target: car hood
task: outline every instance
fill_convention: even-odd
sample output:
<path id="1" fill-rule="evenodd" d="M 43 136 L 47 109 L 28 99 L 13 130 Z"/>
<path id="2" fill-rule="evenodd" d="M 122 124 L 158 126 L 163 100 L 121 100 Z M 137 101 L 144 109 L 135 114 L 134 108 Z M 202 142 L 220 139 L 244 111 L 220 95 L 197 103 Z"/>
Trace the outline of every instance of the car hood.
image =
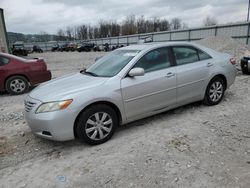
<path id="1" fill-rule="evenodd" d="M 84 90 L 90 89 L 98 86 L 102 84 L 107 80 L 110 78 L 100 77 L 96 77 L 79 73 L 75 73 L 77 74 L 73 74 L 58 78 L 52 80 L 44 83 L 39 86 L 32 91 L 29 95 L 31 97 L 39 100 L 42 102 L 46 102 L 56 100 L 62 100 Z"/>

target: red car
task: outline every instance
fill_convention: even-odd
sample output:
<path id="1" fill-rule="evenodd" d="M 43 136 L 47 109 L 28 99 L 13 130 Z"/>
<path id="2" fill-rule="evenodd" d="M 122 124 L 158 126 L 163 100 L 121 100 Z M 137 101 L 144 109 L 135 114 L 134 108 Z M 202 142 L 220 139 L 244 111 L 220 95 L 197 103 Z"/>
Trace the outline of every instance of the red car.
<path id="1" fill-rule="evenodd" d="M 44 60 L 39 58 L 35 59 L 26 59 L 5 53 L 0 53 L 0 91 L 5 91 L 5 90 L 9 93 L 13 95 L 22 94 L 28 91 L 30 86 L 31 86 L 47 81 L 51 79 L 51 73 L 48 69 L 47 71 L 47 66 Z"/>

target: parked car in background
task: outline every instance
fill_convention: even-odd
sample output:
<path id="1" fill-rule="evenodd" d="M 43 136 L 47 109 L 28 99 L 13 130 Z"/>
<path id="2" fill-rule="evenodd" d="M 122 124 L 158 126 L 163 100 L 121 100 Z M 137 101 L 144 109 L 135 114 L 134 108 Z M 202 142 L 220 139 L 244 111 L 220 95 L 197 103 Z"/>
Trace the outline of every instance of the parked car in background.
<path id="1" fill-rule="evenodd" d="M 83 44 L 77 47 L 77 51 L 80 52 L 89 52 L 94 49 L 94 45 L 95 46 L 93 43 L 87 43 Z"/>
<path id="2" fill-rule="evenodd" d="M 77 49 L 77 45 L 74 43 L 69 43 L 67 47 L 68 49 L 68 51 L 75 51 Z"/>
<path id="3" fill-rule="evenodd" d="M 58 51 L 64 52 L 63 51 L 69 52 L 67 51 L 69 51 L 68 47 L 68 43 L 64 44 L 63 44 L 59 46 Z"/>
<path id="4" fill-rule="evenodd" d="M 243 57 L 241 60 L 241 66 L 242 72 L 243 74 L 247 74 L 250 75 L 250 57 Z"/>
<path id="5" fill-rule="evenodd" d="M 21 41 L 17 41 L 19 42 L 15 42 L 12 46 L 12 51 L 13 55 L 22 56 L 27 56 L 28 54 L 28 52 L 26 48 L 25 50 L 24 43 Z"/>
<path id="6" fill-rule="evenodd" d="M 90 144 L 100 144 L 110 139 L 118 125 L 123 124 L 146 117 L 196 101 L 202 101 L 208 105 L 215 105 L 221 102 L 225 91 L 233 84 L 236 75 L 235 60 L 228 54 L 220 53 L 196 44 L 185 42 L 173 42 L 167 43 L 133 45 L 118 49 L 97 60 L 94 64 L 87 69 L 75 74 L 53 80 L 35 89 L 29 94 L 25 100 L 25 116 L 28 124 L 34 133 L 41 137 L 53 140 L 63 141 L 77 138 Z"/>
<path id="7" fill-rule="evenodd" d="M 22 94 L 28 91 L 30 86 L 33 86 L 51 79 L 51 73 L 47 68 L 46 64 L 43 59 L 26 59 L 12 55 L 4 53 L 0 53 L 0 91 L 6 91 L 9 93 L 13 95 Z"/>
<path id="8" fill-rule="evenodd" d="M 102 51 L 101 50 L 100 46 L 95 45 L 93 48 L 93 51 L 98 52 Z"/>
<path id="9" fill-rule="evenodd" d="M 53 44 L 51 50 L 53 52 L 60 50 L 59 49 L 59 44 Z"/>
<path id="10" fill-rule="evenodd" d="M 104 46 L 104 51 L 107 52 L 110 50 L 109 44 L 107 43 L 106 43 L 102 46 Z"/>
<path id="11" fill-rule="evenodd" d="M 39 45 L 34 45 L 33 48 L 32 53 L 36 52 L 39 53 L 43 53 L 43 51 Z"/>

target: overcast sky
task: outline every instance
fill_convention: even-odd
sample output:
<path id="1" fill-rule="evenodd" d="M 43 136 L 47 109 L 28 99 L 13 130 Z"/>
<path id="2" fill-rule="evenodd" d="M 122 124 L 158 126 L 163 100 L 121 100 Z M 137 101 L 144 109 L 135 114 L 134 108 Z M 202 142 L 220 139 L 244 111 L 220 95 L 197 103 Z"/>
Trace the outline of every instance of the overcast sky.
<path id="1" fill-rule="evenodd" d="M 189 27 L 197 27 L 201 26 L 204 19 L 207 16 L 215 17 L 220 24 L 231 22 L 246 21 L 248 4 L 248 0 L 0 0 L 0 7 L 4 9 L 6 26 L 8 31 L 26 33 L 39 33 L 43 31 L 53 34 L 57 33 L 59 28 L 65 28 L 68 26 L 77 26 L 83 23 L 87 24 L 96 25 L 98 24 L 99 20 L 116 20 L 120 23 L 128 14 L 133 14 L 137 16 L 143 15 L 147 18 L 158 17 L 170 20 L 175 17 L 180 18 L 183 22 L 187 23 Z"/>

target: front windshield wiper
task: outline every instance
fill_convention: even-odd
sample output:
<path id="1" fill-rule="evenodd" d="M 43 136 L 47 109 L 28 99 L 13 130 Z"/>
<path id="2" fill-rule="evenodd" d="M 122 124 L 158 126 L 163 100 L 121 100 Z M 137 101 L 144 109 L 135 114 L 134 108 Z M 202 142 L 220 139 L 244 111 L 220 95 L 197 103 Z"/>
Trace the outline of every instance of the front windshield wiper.
<path id="1" fill-rule="evenodd" d="M 96 77 L 98 77 L 98 75 L 92 72 L 88 71 L 86 71 L 82 72 L 82 73 L 90 75 Z"/>

